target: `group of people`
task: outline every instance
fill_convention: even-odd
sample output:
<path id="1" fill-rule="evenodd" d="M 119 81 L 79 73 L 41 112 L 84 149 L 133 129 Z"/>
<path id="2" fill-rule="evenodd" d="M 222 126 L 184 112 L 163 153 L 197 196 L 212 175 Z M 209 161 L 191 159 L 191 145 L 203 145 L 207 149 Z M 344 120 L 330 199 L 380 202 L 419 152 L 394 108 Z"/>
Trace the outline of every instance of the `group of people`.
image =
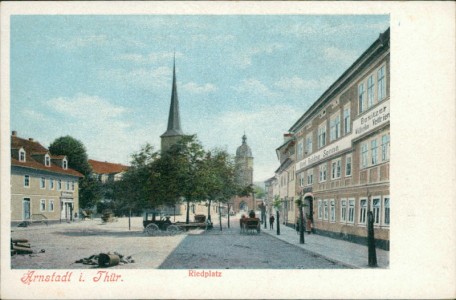
<path id="1" fill-rule="evenodd" d="M 275 218 L 273 214 L 271 214 L 269 218 L 270 230 L 274 229 L 274 226 Z M 255 213 L 253 210 L 249 212 L 249 217 L 251 218 L 255 218 Z M 241 219 L 245 218 L 245 215 L 243 215 L 242 214 Z M 266 223 L 266 220 L 265 221 Z"/>

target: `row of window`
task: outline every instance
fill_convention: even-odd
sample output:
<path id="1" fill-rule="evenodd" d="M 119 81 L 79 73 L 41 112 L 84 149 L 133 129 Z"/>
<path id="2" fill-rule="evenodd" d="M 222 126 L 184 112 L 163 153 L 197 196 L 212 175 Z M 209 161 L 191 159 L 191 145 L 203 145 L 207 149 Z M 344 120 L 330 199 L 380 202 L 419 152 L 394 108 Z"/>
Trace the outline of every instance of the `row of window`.
<path id="1" fill-rule="evenodd" d="M 341 157 L 331 161 L 331 178 L 332 180 L 341 178 L 342 170 L 342 161 Z M 314 181 L 313 176 L 314 171 L 313 168 L 301 173 L 300 178 L 300 187 L 304 187 L 306 185 L 312 185 Z M 352 177 L 352 156 L 353 155 L 349 154 L 345 156 L 345 172 L 344 177 Z M 319 182 L 326 182 L 328 173 L 327 167 L 327 163 L 322 163 L 324 164 L 319 165 Z"/>
<path id="2" fill-rule="evenodd" d="M 56 185 L 57 190 L 62 190 L 63 186 L 63 181 L 60 179 L 56 180 L 52 178 L 46 179 L 45 177 L 41 177 L 40 180 L 40 187 L 41 189 L 45 189 L 48 181 L 49 190 L 54 190 Z M 75 182 L 73 181 L 68 181 L 70 180 L 66 181 L 65 182 L 66 191 L 67 190 L 75 191 Z M 31 180 L 30 175 L 24 175 L 24 187 L 28 188 L 31 184 Z"/>
<path id="3" fill-rule="evenodd" d="M 22 162 L 26 162 L 26 153 L 24 149 L 22 148 L 20 149 L 19 150 L 19 161 Z M 44 159 L 44 163 L 46 167 L 50 167 L 51 165 L 51 158 L 49 154 L 45 154 Z M 63 169 L 67 169 L 68 167 L 68 163 L 65 157 L 62 161 L 62 167 Z"/>
<path id="4" fill-rule="evenodd" d="M 343 110 L 343 128 L 341 128 L 341 120 L 339 111 L 333 114 L 333 115 L 330 119 L 330 127 L 329 136 L 330 142 L 334 141 L 338 139 L 343 135 L 348 135 L 351 131 L 351 125 L 350 104 L 347 104 Z M 306 135 L 305 140 L 299 142 L 297 146 L 297 160 L 303 159 L 304 155 L 310 155 L 313 151 L 313 133 L 311 132 Z M 326 121 L 318 127 L 317 135 L 317 139 L 318 149 L 325 147 L 327 143 L 327 126 Z"/>
<path id="5" fill-rule="evenodd" d="M 361 151 L 360 156 L 361 168 L 364 168 L 388 161 L 389 159 L 389 154 L 390 138 L 388 133 L 379 138 L 375 138 L 369 141 L 367 141 L 361 144 Z M 330 165 L 331 167 L 331 178 L 332 180 L 341 178 L 342 161 L 340 157 L 331 161 Z M 313 169 L 310 169 L 300 174 L 300 186 L 311 185 L 313 184 Z M 327 162 L 319 165 L 319 182 L 325 182 L 328 177 L 328 167 Z M 345 156 L 345 177 L 350 177 L 352 174 L 352 156 L 350 154 Z M 378 146 L 378 139 L 382 143 Z"/>
<path id="6" fill-rule="evenodd" d="M 330 199 L 318 200 L 318 213 L 317 215 L 319 220 L 327 220 L 331 222 L 336 222 L 336 211 L 339 210 L 339 217 L 338 221 L 341 223 L 355 224 L 355 212 L 358 208 L 358 216 L 356 223 L 360 225 L 365 225 L 367 222 L 367 198 L 360 198 L 357 206 L 356 203 L 355 198 L 343 198 L 339 200 Z M 384 196 L 382 202 L 382 197 L 376 196 L 371 199 L 370 207 L 373 214 L 374 225 L 379 225 L 390 226 L 390 196 Z"/>
<path id="7" fill-rule="evenodd" d="M 361 144 L 361 151 L 360 164 L 361 169 L 375 165 L 389 160 L 389 155 L 390 139 L 389 134 L 383 134 L 380 138 L 376 138 L 366 141 Z M 380 152 L 381 160 L 379 160 L 379 150 Z M 379 142 L 381 143 L 379 146 Z"/>
<path id="8" fill-rule="evenodd" d="M 41 199 L 40 202 L 40 212 L 46 212 L 46 211 L 50 212 L 54 212 L 54 201 L 53 199 L 49 199 L 48 202 L 48 206 L 46 199 Z"/>
<path id="9" fill-rule="evenodd" d="M 385 64 L 375 72 L 368 76 L 366 80 L 362 82 L 358 85 L 359 113 L 362 113 L 386 98 L 386 91 Z M 339 110 L 330 117 L 329 123 L 330 127 L 329 132 L 329 142 L 332 142 L 351 132 L 351 117 L 350 102 L 343 109 L 342 115 L 343 119 L 343 127 L 341 127 L 341 115 Z M 297 146 L 297 159 L 299 160 L 313 152 L 313 133 L 311 132 L 305 136 L 305 141 L 300 141 Z M 327 120 L 319 125 L 317 132 L 317 144 L 319 150 L 327 145 Z M 375 89 L 375 77 L 376 78 L 378 90 Z M 366 95 L 365 84 L 367 87 L 367 97 Z"/>
<path id="10" fill-rule="evenodd" d="M 362 82 L 358 86 L 358 104 L 359 114 L 367 110 L 374 105 L 379 102 L 386 98 L 386 68 L 384 64 L 375 72 L 371 74 Z M 375 88 L 375 84 L 377 81 L 377 88 Z"/>

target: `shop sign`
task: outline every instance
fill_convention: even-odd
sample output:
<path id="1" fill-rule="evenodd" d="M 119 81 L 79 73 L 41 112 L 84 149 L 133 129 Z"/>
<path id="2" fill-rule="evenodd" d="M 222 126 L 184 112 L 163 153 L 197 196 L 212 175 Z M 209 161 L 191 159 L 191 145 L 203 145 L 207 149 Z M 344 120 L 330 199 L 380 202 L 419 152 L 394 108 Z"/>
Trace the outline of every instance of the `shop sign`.
<path id="1" fill-rule="evenodd" d="M 338 141 L 312 154 L 306 158 L 302 160 L 297 163 L 297 171 L 308 166 L 314 164 L 335 154 L 351 147 L 352 134 L 346 136 Z"/>
<path id="2" fill-rule="evenodd" d="M 73 192 L 68 192 L 62 191 L 61 196 L 62 197 L 67 197 L 72 198 L 73 196 Z"/>
<path id="3" fill-rule="evenodd" d="M 390 110 L 389 99 L 388 101 L 382 102 L 377 106 L 366 114 L 353 121 L 353 139 L 354 139 L 360 136 L 377 128 L 386 123 L 390 121 Z"/>

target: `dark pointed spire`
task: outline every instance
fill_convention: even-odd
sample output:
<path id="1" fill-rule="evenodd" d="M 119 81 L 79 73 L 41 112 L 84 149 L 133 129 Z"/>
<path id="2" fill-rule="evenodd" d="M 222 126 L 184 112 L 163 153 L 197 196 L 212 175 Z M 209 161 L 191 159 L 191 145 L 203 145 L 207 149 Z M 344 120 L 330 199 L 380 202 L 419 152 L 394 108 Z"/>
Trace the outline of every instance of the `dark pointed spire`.
<path id="1" fill-rule="evenodd" d="M 167 131 L 161 136 L 170 136 L 183 135 L 180 122 L 179 103 L 178 98 L 176 81 L 175 62 L 175 55 L 174 53 L 173 66 L 173 77 L 172 88 L 171 101 L 169 113 L 168 124 Z"/>

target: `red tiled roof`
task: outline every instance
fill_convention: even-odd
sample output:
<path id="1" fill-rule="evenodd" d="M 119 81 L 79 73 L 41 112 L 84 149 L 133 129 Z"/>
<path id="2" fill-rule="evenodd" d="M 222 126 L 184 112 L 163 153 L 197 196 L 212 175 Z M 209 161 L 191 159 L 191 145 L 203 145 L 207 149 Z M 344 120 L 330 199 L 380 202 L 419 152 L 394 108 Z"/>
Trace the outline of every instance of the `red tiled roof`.
<path id="1" fill-rule="evenodd" d="M 19 149 L 22 147 L 26 152 L 26 162 L 21 162 L 15 158 L 11 157 L 11 165 L 40 170 L 75 176 L 79 177 L 83 177 L 83 175 L 77 171 L 72 169 L 64 169 L 58 165 L 52 164 L 48 167 L 44 165 L 44 164 L 33 159 L 32 154 L 45 154 L 50 152 L 38 142 L 25 139 L 15 136 L 11 136 L 11 149 Z"/>
<path id="2" fill-rule="evenodd" d="M 99 174 L 107 174 L 120 173 L 124 171 L 128 170 L 129 167 L 125 165 L 113 163 L 97 161 L 95 160 L 89 159 L 88 161 L 92 168 L 94 173 Z"/>

